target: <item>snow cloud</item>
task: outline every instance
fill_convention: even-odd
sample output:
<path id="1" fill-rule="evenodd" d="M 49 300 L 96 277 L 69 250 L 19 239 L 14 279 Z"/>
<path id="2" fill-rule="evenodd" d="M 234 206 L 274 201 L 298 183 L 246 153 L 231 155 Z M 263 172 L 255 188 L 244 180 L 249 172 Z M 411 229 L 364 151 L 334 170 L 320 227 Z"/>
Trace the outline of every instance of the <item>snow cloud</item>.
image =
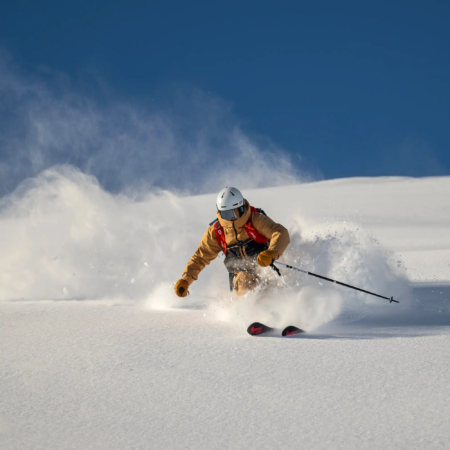
<path id="1" fill-rule="evenodd" d="M 216 97 L 191 88 L 174 90 L 158 107 L 150 106 L 151 102 L 132 103 L 118 99 L 102 81 L 74 81 L 65 75 L 41 66 L 33 75 L 19 68 L 8 54 L 0 51 L 0 227 L 3 237 L 1 245 L 0 299 L 143 299 L 159 282 L 172 282 L 178 278 L 188 257 L 195 249 L 203 229 L 214 217 L 214 195 L 226 185 L 235 185 L 243 189 L 297 183 L 301 180 L 300 171 L 287 154 L 268 139 L 246 134 L 233 114 L 231 105 Z M 212 192 L 207 205 L 201 212 L 187 195 Z"/>
<path id="2" fill-rule="evenodd" d="M 155 107 L 150 99 L 139 104 L 117 99 L 101 81 L 75 82 L 64 75 L 42 67 L 36 75 L 24 74 L 5 53 L 0 53 L 0 185 L 0 196 L 10 192 L 24 179 L 58 164 L 69 164 L 79 168 L 82 172 L 95 176 L 103 187 L 114 192 L 129 190 L 144 192 L 151 188 L 157 188 L 186 191 L 192 193 L 217 192 L 225 185 L 236 185 L 245 188 L 291 184 L 301 180 L 299 167 L 286 153 L 267 138 L 247 135 L 233 114 L 231 105 L 217 97 L 192 88 L 175 88 Z"/>
<path id="3" fill-rule="evenodd" d="M 0 233 L 5 238 L 0 241 L 0 300 L 96 300 L 145 302 L 152 307 L 202 306 L 222 318 L 236 322 L 262 319 L 269 315 L 272 323 L 285 323 L 288 318 L 296 318 L 298 324 L 310 330 L 336 317 L 342 310 L 342 304 L 358 295 L 321 286 L 315 279 L 299 279 L 296 273 L 285 273 L 282 279 L 266 271 L 270 288 L 263 294 L 238 303 L 228 290 L 228 277 L 220 261 L 208 267 L 208 274 L 197 281 L 190 299 L 179 301 L 172 292 L 172 285 L 180 276 L 188 259 L 195 250 L 207 225 L 215 216 L 215 194 L 226 185 L 236 185 L 246 193 L 249 189 L 297 184 L 307 178 L 285 152 L 267 139 L 246 134 L 233 114 L 231 106 L 218 98 L 195 90 L 179 90 L 164 107 L 157 109 L 117 100 L 105 88 L 102 95 L 88 95 L 65 76 L 43 69 L 35 77 L 22 74 L 3 54 L 0 60 L 0 186 Z M 364 287 L 399 292 L 405 287 L 402 277 L 392 271 L 388 258 L 352 230 L 342 230 L 339 237 L 320 234 L 320 224 L 299 224 L 289 215 L 274 218 L 291 228 L 292 244 L 286 259 L 322 273 L 344 278 L 348 270 L 355 282 Z M 277 316 L 273 316 L 271 307 L 275 294 L 277 299 Z M 272 204 L 280 203 L 280 194 L 272 197 Z M 284 205 L 284 211 L 296 211 L 289 205 Z M 306 233 L 315 230 L 314 239 Z"/>
<path id="4" fill-rule="evenodd" d="M 95 177 L 85 174 L 71 166 L 57 166 L 41 173 L 38 177 L 26 180 L 12 194 L 0 200 L 0 234 L 8 237 L 0 242 L 0 300 L 81 300 L 88 299 L 123 300 L 135 303 L 148 301 L 152 307 L 201 306 L 225 315 L 228 321 L 267 313 L 263 299 L 267 298 L 271 306 L 275 297 L 280 322 L 297 314 L 306 327 L 315 327 L 336 317 L 345 302 L 370 303 L 373 299 L 294 272 L 283 270 L 284 277 L 280 279 L 268 268 L 264 275 L 275 291 L 271 290 L 241 303 L 228 291 L 228 277 L 221 256 L 208 267 L 196 283 L 189 298 L 180 301 L 172 291 L 174 282 L 181 276 L 186 263 L 195 250 L 208 223 L 215 217 L 215 194 L 186 197 L 162 190 L 142 195 L 137 199 L 123 193 L 113 194 L 102 188 Z M 307 223 L 283 201 L 291 187 L 281 187 L 262 195 L 272 207 L 274 218 L 290 228 L 291 245 L 283 260 L 341 280 L 351 280 L 357 285 L 369 289 L 401 295 L 406 285 L 405 279 L 388 253 L 371 239 L 351 225 L 338 222 L 331 224 Z M 259 201 L 260 189 L 243 192 L 251 200 Z"/>

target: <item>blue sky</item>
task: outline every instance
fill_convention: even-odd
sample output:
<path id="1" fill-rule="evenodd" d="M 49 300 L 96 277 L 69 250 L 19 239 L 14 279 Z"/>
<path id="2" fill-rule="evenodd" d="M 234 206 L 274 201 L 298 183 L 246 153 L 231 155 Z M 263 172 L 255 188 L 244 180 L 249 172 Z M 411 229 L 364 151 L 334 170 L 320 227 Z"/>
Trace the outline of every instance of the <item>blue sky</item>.
<path id="1" fill-rule="evenodd" d="M 326 178 L 391 175 L 425 176 L 450 174 L 450 2 L 442 1 L 241 1 L 59 1 L 28 1 L 0 2 L 0 46 L 7 50 L 24 71 L 46 66 L 77 79 L 86 71 L 95 72 L 106 81 L 116 95 L 133 102 L 162 102 L 166 93 L 174 86 L 189 86 L 222 98 L 233 105 L 233 113 L 249 133 L 267 136 L 293 155 L 301 155 L 303 167 Z"/>

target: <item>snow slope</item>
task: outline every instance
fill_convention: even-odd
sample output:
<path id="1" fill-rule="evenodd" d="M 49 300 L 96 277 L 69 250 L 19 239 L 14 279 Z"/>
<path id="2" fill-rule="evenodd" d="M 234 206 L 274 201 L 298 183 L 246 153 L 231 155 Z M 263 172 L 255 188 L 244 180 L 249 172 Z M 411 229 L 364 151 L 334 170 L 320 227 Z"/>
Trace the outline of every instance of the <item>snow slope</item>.
<path id="1" fill-rule="evenodd" d="M 186 300 L 178 300 L 171 291 L 214 213 L 214 195 L 183 197 L 165 191 L 136 199 L 103 191 L 93 179 L 68 169 L 49 170 L 0 203 L 1 258 L 0 263 L 0 445 L 1 449 L 256 448 L 360 449 L 365 448 L 450 448 L 450 382 L 448 371 L 450 360 L 450 203 L 450 178 L 409 179 L 405 178 L 347 179 L 243 192 L 253 205 L 263 207 L 270 216 L 289 227 L 293 242 L 282 260 L 400 300 L 398 305 L 284 270 L 283 287 L 271 272 L 265 272 L 272 289 L 238 302 L 227 290 L 227 278 L 221 259 L 208 266 Z M 246 334 L 245 327 L 252 319 L 264 319 L 279 327 L 292 321 L 310 331 L 301 337 L 282 338 L 275 335 L 253 338 Z"/>

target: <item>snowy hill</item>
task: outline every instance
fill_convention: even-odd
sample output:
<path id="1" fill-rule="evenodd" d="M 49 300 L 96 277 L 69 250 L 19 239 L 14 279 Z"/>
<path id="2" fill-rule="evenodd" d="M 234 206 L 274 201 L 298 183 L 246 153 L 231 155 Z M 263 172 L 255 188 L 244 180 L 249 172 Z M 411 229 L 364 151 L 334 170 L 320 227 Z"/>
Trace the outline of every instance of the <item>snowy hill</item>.
<path id="1" fill-rule="evenodd" d="M 359 449 L 364 448 L 449 448 L 450 280 L 450 178 L 403 178 L 347 179 L 244 191 L 245 198 L 290 230 L 292 242 L 282 261 L 401 300 L 397 305 L 283 269 L 283 285 L 268 268 L 267 278 L 275 285 L 267 294 L 237 301 L 227 290 L 227 276 L 221 257 L 204 270 L 187 299 L 178 299 L 171 290 L 214 215 L 215 194 L 187 197 L 164 191 L 135 197 L 107 193 L 95 180 L 71 168 L 50 169 L 0 201 L 0 325 L 1 374 L 0 379 L 0 442 L 3 449 L 239 448 Z M 246 324 L 259 319 L 278 327 L 292 323 L 309 331 L 300 337 L 282 338 L 276 334 L 254 338 L 245 333 Z"/>

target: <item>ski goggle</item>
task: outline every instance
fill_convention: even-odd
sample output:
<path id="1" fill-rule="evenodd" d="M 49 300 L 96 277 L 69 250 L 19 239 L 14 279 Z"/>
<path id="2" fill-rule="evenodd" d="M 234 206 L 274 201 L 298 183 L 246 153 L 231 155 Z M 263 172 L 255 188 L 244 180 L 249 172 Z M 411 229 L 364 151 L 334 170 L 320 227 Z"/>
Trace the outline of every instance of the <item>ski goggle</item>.
<path id="1" fill-rule="evenodd" d="M 236 220 L 240 218 L 244 212 L 245 209 L 243 205 L 241 207 L 234 209 L 223 211 L 219 211 L 220 215 L 221 215 L 222 219 L 229 221 L 233 220 L 234 219 Z"/>

